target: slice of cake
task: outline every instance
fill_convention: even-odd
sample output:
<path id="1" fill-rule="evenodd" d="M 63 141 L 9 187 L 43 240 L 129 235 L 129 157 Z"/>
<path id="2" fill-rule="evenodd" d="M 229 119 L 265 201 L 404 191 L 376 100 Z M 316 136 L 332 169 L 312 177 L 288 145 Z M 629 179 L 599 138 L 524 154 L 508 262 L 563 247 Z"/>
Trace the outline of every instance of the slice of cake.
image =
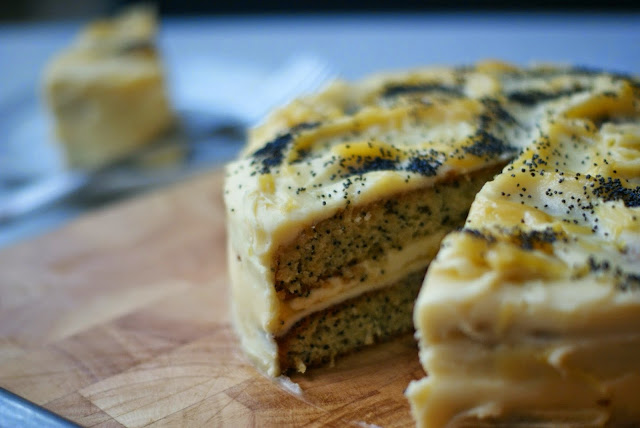
<path id="1" fill-rule="evenodd" d="M 173 117 L 165 90 L 163 71 L 155 46 L 156 26 L 155 15 L 152 10 L 138 7 L 112 19 L 97 21 L 89 25 L 69 48 L 54 58 L 45 71 L 45 98 L 54 118 L 57 137 L 63 145 L 68 164 L 72 167 L 92 169 L 122 157 L 144 144 L 148 143 L 172 126 Z"/>
<path id="2" fill-rule="evenodd" d="M 535 90 L 505 93 L 505 102 L 526 107 L 541 99 L 535 137 L 525 150 L 476 196 L 464 228 L 446 237 L 436 259 L 431 265 L 416 304 L 415 323 L 420 343 L 420 359 L 429 376 L 410 385 L 407 392 L 418 427 L 482 426 L 563 427 L 637 426 L 640 422 L 640 208 L 640 83 L 622 76 L 583 72 L 581 84 L 576 75 L 564 77 L 576 84 L 558 99 L 542 83 Z"/>
<path id="3" fill-rule="evenodd" d="M 337 355 L 411 331 L 413 305 L 427 267 L 445 234 L 462 226 L 475 195 L 531 139 L 533 114 L 522 119 L 502 108 L 497 99 L 502 90 L 504 74 L 518 71 L 502 64 L 486 63 L 474 68 L 440 68 L 372 77 L 356 85 L 337 83 L 318 96 L 302 99 L 273 115 L 262 127 L 254 131 L 242 157 L 227 167 L 225 194 L 228 218 L 228 248 L 233 320 L 245 351 L 260 369 L 273 376 L 289 370 L 305 371 L 308 366 L 331 363 Z"/>

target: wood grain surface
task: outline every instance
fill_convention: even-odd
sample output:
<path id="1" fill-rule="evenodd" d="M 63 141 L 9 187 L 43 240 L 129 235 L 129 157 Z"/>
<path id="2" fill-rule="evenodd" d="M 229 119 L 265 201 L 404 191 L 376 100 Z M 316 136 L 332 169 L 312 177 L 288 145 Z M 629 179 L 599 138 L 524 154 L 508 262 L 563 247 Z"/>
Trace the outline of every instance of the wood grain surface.
<path id="1" fill-rule="evenodd" d="M 291 376 L 302 392 L 294 395 L 286 385 L 263 377 L 245 360 L 229 322 L 224 219 L 221 172 L 214 172 L 175 186 L 91 214 L 49 235 L 0 251 L 0 385 L 83 426 L 113 427 L 174 426 L 409 426 L 413 424 L 403 392 L 410 380 L 425 376 L 418 362 L 416 344 L 409 336 L 344 357 L 334 367 L 310 370 L 307 374 Z"/>

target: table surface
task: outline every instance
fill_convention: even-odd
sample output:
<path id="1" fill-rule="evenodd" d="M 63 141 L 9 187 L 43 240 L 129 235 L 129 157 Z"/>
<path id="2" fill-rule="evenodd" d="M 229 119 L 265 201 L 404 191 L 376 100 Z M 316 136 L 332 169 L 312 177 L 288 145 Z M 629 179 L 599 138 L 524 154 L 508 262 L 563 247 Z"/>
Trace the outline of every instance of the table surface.
<path id="1" fill-rule="evenodd" d="M 416 67 L 428 64 L 467 64 L 485 58 L 501 59 L 523 65 L 537 61 L 570 63 L 637 74 L 640 69 L 640 14 L 549 14 L 449 13 L 434 14 L 305 15 L 169 18 L 162 20 L 159 44 L 168 71 L 171 94 L 174 99 L 197 86 L 205 89 L 196 91 L 213 99 L 223 93 L 229 78 L 233 77 L 237 86 L 274 69 L 296 53 L 312 54 L 327 60 L 343 78 L 354 79 L 375 71 Z M 5 140 L 0 143 L 0 199 L 3 194 L 3 178 L 17 170 L 34 176 L 46 169 L 60 168 L 56 155 L 46 115 L 42 108 L 39 94 L 42 69 L 51 57 L 70 42 L 83 24 L 79 22 L 12 24 L 0 26 L 0 132 Z M 9 224 L 0 225 L 0 248 L 56 227 L 101 204 L 68 200 Z M 242 142 L 238 141 L 234 147 L 224 146 L 213 157 L 212 168 L 232 157 Z"/>
<path id="2" fill-rule="evenodd" d="M 191 426 L 273 427 L 364 426 L 405 427 L 412 424 L 409 404 L 402 393 L 410 381 L 424 377 L 414 338 L 409 334 L 336 360 L 335 366 L 308 370 L 305 374 L 271 380 L 259 373 L 243 354 L 230 322 L 222 180 L 222 171 L 213 171 L 167 188 L 125 201 L 88 215 L 45 236 L 0 250 L 0 427 L 34 428 L 59 426 L 43 408 L 86 427 L 106 428 L 127 427 Z M 4 393 L 2 387 L 41 407 L 36 409 Z"/>

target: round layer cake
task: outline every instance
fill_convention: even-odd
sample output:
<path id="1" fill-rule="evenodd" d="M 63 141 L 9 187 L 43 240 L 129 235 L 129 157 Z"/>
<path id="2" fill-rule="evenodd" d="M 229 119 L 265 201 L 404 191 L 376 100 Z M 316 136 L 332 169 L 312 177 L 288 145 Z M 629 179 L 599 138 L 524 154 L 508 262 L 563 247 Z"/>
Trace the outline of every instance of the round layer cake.
<path id="1" fill-rule="evenodd" d="M 417 422 L 429 426 L 441 426 L 461 415 L 500 422 L 505 417 L 552 419 L 559 406 L 532 403 L 529 415 L 515 404 L 506 406 L 491 388 L 477 389 L 493 406 L 490 413 L 484 400 L 455 400 L 457 383 L 450 371 L 504 383 L 500 372 L 477 368 L 493 365 L 503 355 L 489 351 L 507 337 L 494 333 L 486 343 L 476 330 L 520 332 L 518 322 L 535 331 L 537 324 L 502 314 L 502 301 L 483 303 L 482 296 L 501 296 L 500 287 L 512 287 L 514 281 L 539 286 L 557 280 L 550 272 L 563 273 L 565 284 L 599 281 L 616 290 L 628 309 L 625 321 L 640 326 L 636 280 L 640 277 L 637 225 L 640 133 L 639 82 L 627 76 L 577 68 L 542 66 L 524 69 L 502 63 L 488 62 L 471 67 L 443 67 L 377 75 L 357 83 L 336 82 L 320 94 L 296 101 L 271 115 L 264 124 L 253 130 L 240 158 L 227 166 L 225 186 L 233 320 L 244 350 L 258 368 L 271 375 L 333 362 L 337 356 L 412 331 L 414 303 L 429 264 L 441 250 L 418 300 L 415 318 L 425 370 L 438 374 L 408 389 Z M 534 319 L 551 315 L 555 303 L 547 297 L 538 305 L 549 309 L 537 316 L 532 305 L 522 312 Z M 585 241 L 611 256 L 606 258 L 570 249 L 577 245 L 589 248 Z M 528 343 L 514 340 L 514 355 L 529 354 Z M 578 229 L 605 241 L 574 239 Z M 494 278 L 482 293 L 474 287 L 485 277 Z M 621 325 L 604 323 L 601 332 L 605 335 Z M 560 346 L 568 329 L 553 333 Z M 473 315 L 480 324 L 469 327 L 464 317 Z M 620 370 L 638 369 L 640 363 L 629 363 Z M 529 388 L 558 385 L 551 382 L 525 386 Z M 605 228 L 604 224 L 617 224 L 617 233 Z M 594 215 L 581 206 L 594 203 Z M 431 352 L 436 344 L 442 344 L 443 353 Z M 610 220 L 599 219 L 604 209 Z M 613 214 L 625 213 L 624 222 Z M 570 299 L 571 292 L 556 297 Z M 450 370 L 447 361 L 461 370 Z"/>

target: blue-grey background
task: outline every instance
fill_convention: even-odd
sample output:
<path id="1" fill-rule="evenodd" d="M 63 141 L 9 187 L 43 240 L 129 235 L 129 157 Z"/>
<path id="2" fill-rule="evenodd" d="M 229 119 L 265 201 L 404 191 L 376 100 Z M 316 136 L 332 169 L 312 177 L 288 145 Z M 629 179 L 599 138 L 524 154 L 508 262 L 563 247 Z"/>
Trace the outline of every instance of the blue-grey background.
<path id="1" fill-rule="evenodd" d="M 470 11 L 436 11 L 368 13 L 359 12 L 341 13 L 320 12 L 279 15 L 250 14 L 163 15 L 159 43 L 172 87 L 172 96 L 179 97 L 190 91 L 212 98 L 228 96 L 230 90 L 241 94 L 242 85 L 256 81 L 297 53 L 313 54 L 326 60 L 346 79 L 355 79 L 373 71 L 413 67 L 429 64 L 465 64 L 487 58 L 501 59 L 524 65 L 534 61 L 563 62 L 636 74 L 640 74 L 640 16 L 637 12 L 619 11 L 614 13 L 545 11 L 541 12 L 481 10 Z M 37 176 L 59 168 L 47 118 L 40 101 L 40 81 L 43 67 L 52 55 L 67 45 L 85 21 L 81 19 L 9 21 L 0 26 L 0 199 L 21 176 Z M 0 226 L 0 247 L 61 225 L 83 212 L 100 207 L 105 202 L 68 200 L 15 222 Z M 218 155 L 218 161 L 211 164 L 212 169 L 233 155 L 241 143 L 224 141 L 210 147 Z"/>

